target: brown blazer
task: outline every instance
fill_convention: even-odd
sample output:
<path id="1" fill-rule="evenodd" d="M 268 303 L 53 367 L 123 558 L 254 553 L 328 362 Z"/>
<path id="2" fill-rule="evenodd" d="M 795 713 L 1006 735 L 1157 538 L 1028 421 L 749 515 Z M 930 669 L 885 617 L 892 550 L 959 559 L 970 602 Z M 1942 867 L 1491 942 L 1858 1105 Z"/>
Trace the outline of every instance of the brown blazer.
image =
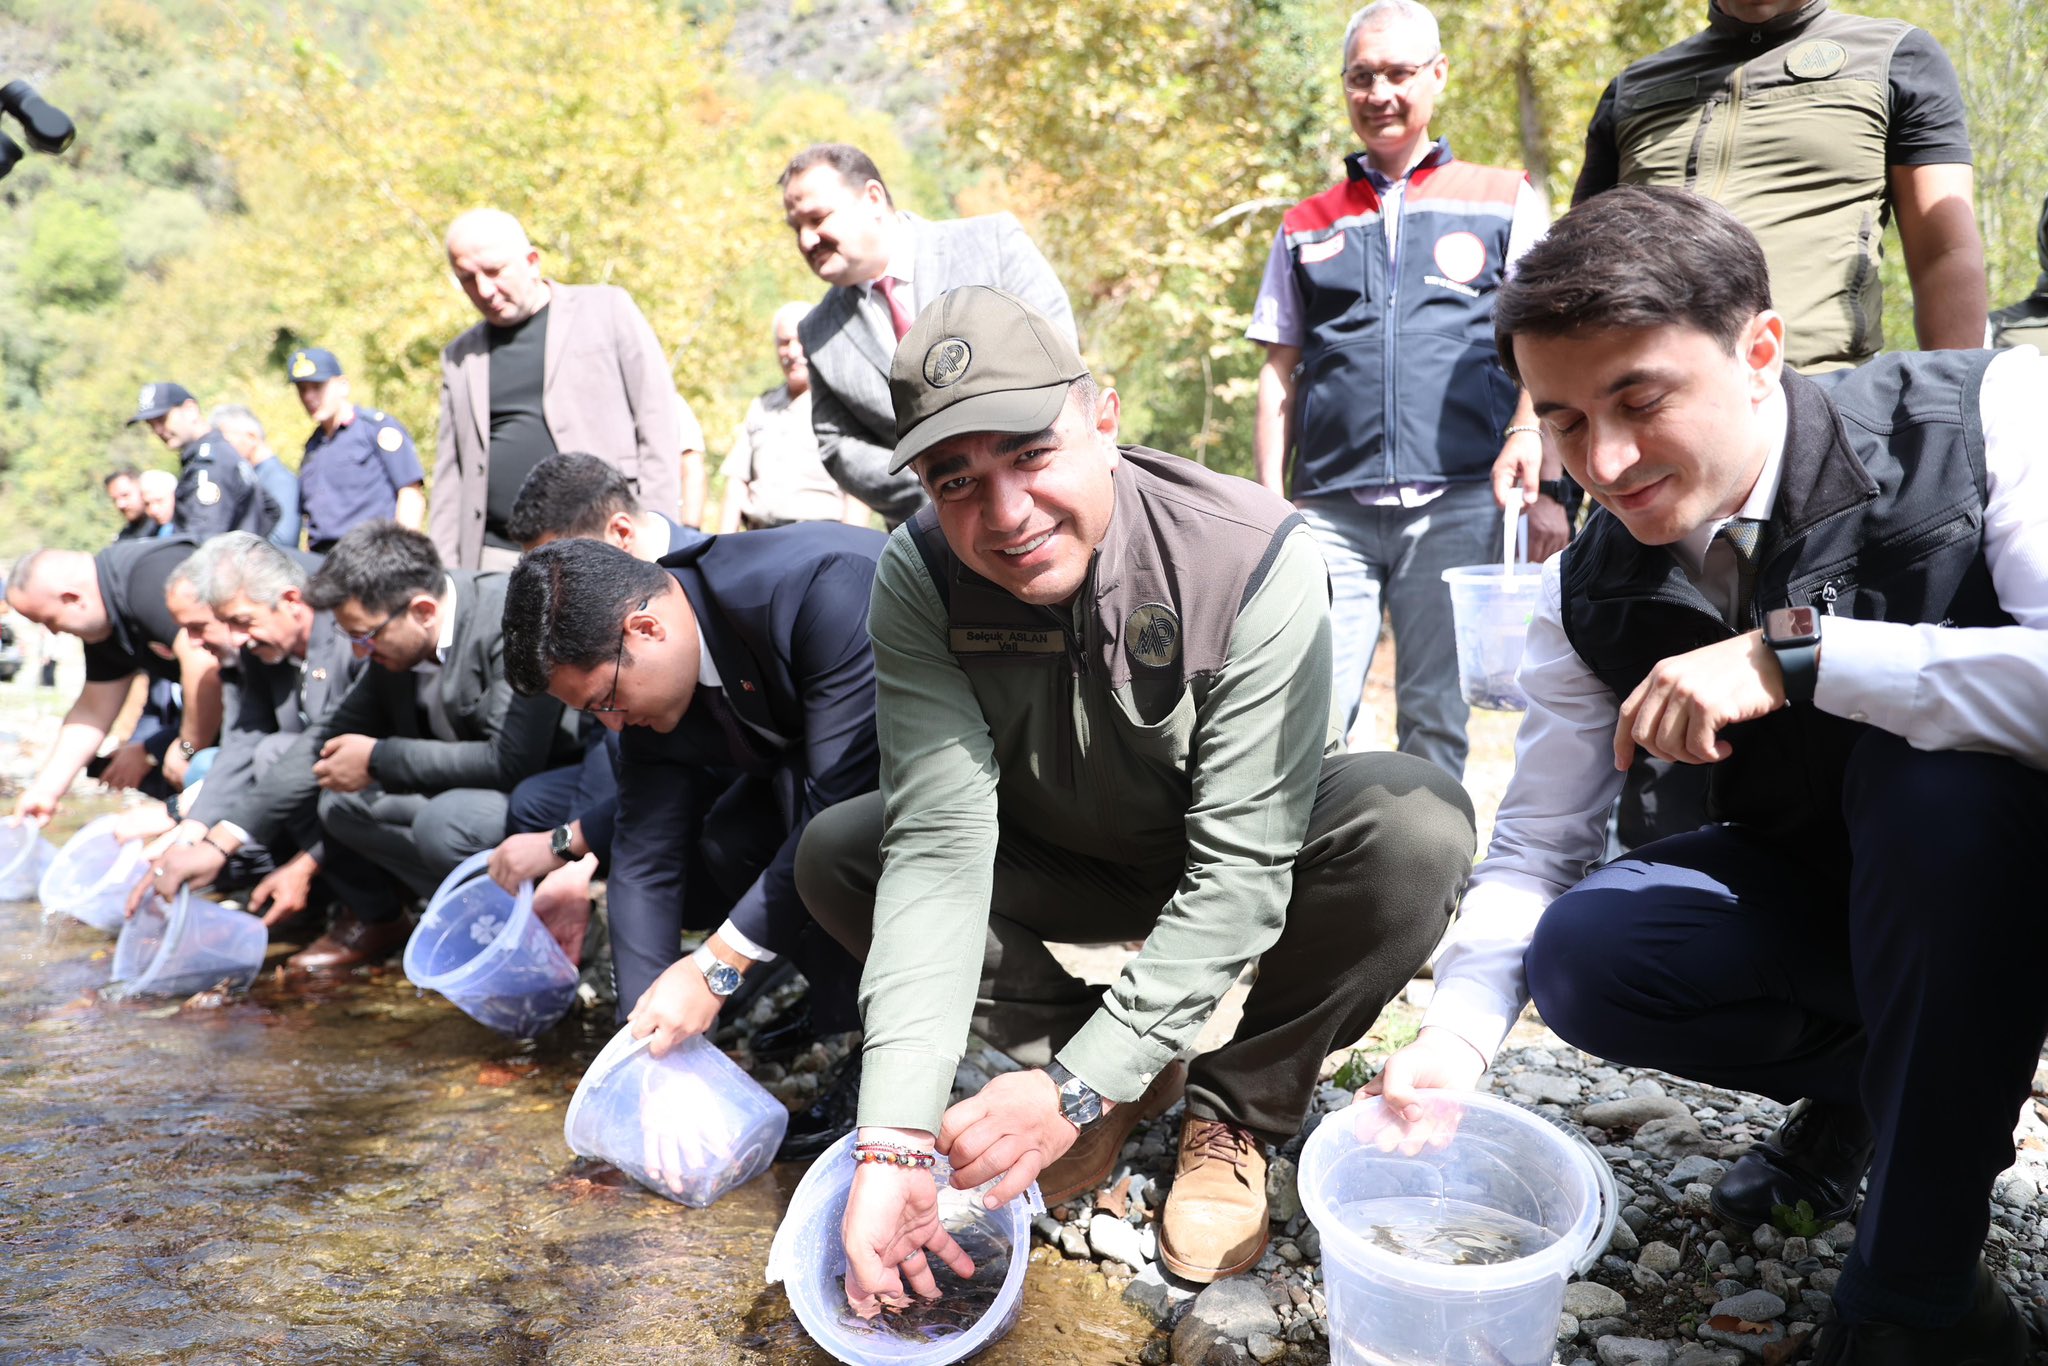
<path id="1" fill-rule="evenodd" d="M 552 282 L 544 362 L 543 415 L 558 450 L 594 454 L 636 481 L 644 505 L 673 519 L 679 509 L 682 451 L 703 447 L 694 417 L 677 392 L 666 356 L 646 319 L 625 291 L 612 285 L 576 286 Z M 486 324 L 480 321 L 453 340 L 442 352 L 442 381 L 429 532 L 447 567 L 476 570 L 481 559 L 488 485 L 489 405 L 489 356 Z"/>

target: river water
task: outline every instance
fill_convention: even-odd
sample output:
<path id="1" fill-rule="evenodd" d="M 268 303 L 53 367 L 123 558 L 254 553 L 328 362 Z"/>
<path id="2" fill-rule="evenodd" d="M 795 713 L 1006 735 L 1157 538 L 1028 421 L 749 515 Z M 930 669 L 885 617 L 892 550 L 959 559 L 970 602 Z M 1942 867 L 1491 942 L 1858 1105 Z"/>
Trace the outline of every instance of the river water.
<path id="1" fill-rule="evenodd" d="M 768 1244 L 802 1170 L 784 1165 L 700 1212 L 648 1195 L 607 1167 L 575 1159 L 562 1142 L 562 1117 L 578 1076 L 611 1032 L 610 1023 L 574 1017 L 533 1045 L 503 1039 L 410 987 L 396 968 L 308 993 L 267 972 L 249 996 L 223 1004 L 98 1001 L 113 943 L 73 921 L 45 926 L 37 906 L 0 905 L 0 1363 L 414 1363 L 829 1362 L 797 1326 L 781 1290 L 761 1283 Z M 1035 1248 L 1020 1322 L 981 1362 L 1081 1366 L 1134 1361 L 1151 1331 L 1147 1319 L 1109 1293 L 1098 1272 Z"/>

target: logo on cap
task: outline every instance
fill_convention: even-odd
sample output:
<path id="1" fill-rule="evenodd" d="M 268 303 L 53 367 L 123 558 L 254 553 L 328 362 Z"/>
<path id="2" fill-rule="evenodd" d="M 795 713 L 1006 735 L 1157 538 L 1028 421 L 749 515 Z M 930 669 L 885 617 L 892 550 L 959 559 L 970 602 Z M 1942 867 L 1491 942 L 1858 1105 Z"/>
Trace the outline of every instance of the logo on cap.
<path id="1" fill-rule="evenodd" d="M 302 352 L 294 358 L 291 367 L 291 375 L 294 380 L 310 378 L 314 375 L 316 368 L 314 363 L 309 356 Z"/>
<path id="2" fill-rule="evenodd" d="M 141 388 L 138 399 L 138 408 L 147 408 L 153 406 L 156 386 L 152 384 L 146 384 Z"/>
<path id="3" fill-rule="evenodd" d="M 1169 606 L 1151 603 L 1141 605 L 1130 614 L 1124 629 L 1124 639 L 1127 650 L 1139 664 L 1154 668 L 1164 668 L 1174 663 L 1180 655 L 1181 630 L 1177 616 Z"/>
<path id="4" fill-rule="evenodd" d="M 928 350 L 923 365 L 922 373 L 928 384 L 935 388 L 949 387 L 963 377 L 971 362 L 972 352 L 968 344 L 961 338 L 949 337 L 935 344 Z"/>

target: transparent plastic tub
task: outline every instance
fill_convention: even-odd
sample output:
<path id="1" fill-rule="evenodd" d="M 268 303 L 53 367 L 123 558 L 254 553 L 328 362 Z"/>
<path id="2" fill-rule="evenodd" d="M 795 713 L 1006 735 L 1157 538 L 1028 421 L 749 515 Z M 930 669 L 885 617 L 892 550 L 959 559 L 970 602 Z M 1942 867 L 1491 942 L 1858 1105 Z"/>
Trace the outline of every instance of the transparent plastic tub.
<path id="1" fill-rule="evenodd" d="M 0 822 L 0 903 L 25 901 L 37 897 L 41 878 L 57 856 L 58 850 L 31 825 Z"/>
<path id="2" fill-rule="evenodd" d="M 1550 1366 L 1566 1282 L 1591 1266 L 1606 1247 L 1619 1212 L 1615 1186 L 1605 1163 L 1584 1139 L 1518 1107 L 1488 1095 L 1441 1093 L 1424 1102 L 1432 1120 L 1457 1126 L 1447 1144 L 1412 1155 L 1379 1151 L 1373 1136 L 1390 1122 L 1383 1101 L 1373 1098 L 1328 1115 L 1302 1148 L 1298 1184 L 1305 1211 L 1320 1233 L 1332 1360 L 1335 1366 Z M 1462 1259 L 1466 1246 L 1486 1250 L 1469 1264 L 1450 1264 L 1411 1252 L 1412 1243 L 1438 1238 L 1447 1227 L 1464 1230 L 1450 1246 Z"/>
<path id="3" fill-rule="evenodd" d="M 421 989 L 438 992 L 478 1022 L 515 1038 L 533 1038 L 559 1022 L 574 1000 L 580 974 L 533 912 L 533 885 L 525 882 L 514 897 L 484 875 L 491 851 L 485 849 L 455 868 L 436 892 L 406 946 L 402 963 L 408 980 Z"/>
<path id="4" fill-rule="evenodd" d="M 798 1320 L 818 1346 L 849 1366 L 944 1366 L 976 1353 L 1010 1332 L 1019 1312 L 1029 1254 L 1031 1220 L 1045 1209 L 1035 1184 L 998 1211 L 986 1211 L 980 1201 L 993 1182 L 964 1192 L 946 1185 L 950 1172 L 942 1158 L 936 1170 L 941 1220 L 976 1260 L 976 1275 L 963 1294 L 867 1322 L 853 1314 L 846 1301 L 843 1282 L 846 1266 L 840 1228 L 856 1166 L 850 1156 L 856 1135 L 849 1134 L 818 1158 L 800 1181 L 771 1246 L 765 1279 L 783 1284 Z M 933 1259 L 941 1288 L 960 1284 Z"/>
<path id="5" fill-rule="evenodd" d="M 655 1193 L 694 1208 L 706 1208 L 730 1190 L 755 1178 L 771 1166 L 787 1126 L 789 1112 L 782 1104 L 702 1036 L 690 1038 L 658 1060 L 647 1052 L 652 1037 L 637 1040 L 623 1028 L 594 1060 L 572 1097 L 564 1123 L 564 1141 L 577 1155 L 609 1162 Z"/>
<path id="6" fill-rule="evenodd" d="M 1528 626 L 1538 605 L 1542 580 L 1541 566 L 1517 565 L 1513 571 L 1497 564 L 1449 568 L 1441 573 L 1451 593 L 1461 695 L 1468 705 L 1485 709 L 1512 711 L 1525 710 L 1528 702 L 1517 681 Z"/>
<path id="7" fill-rule="evenodd" d="M 119 997 L 187 996 L 219 986 L 232 990 L 244 990 L 261 971 L 268 943 L 268 930 L 259 917 L 193 896 L 186 888 L 170 904 L 151 893 L 127 920 L 114 950 L 110 983 Z"/>
<path id="8" fill-rule="evenodd" d="M 121 933 L 126 920 L 126 897 L 136 881 L 143 875 L 143 843 L 114 838 L 119 816 L 109 814 L 82 826 L 65 844 L 39 880 L 39 897 L 47 913 L 64 913 L 108 933 Z"/>

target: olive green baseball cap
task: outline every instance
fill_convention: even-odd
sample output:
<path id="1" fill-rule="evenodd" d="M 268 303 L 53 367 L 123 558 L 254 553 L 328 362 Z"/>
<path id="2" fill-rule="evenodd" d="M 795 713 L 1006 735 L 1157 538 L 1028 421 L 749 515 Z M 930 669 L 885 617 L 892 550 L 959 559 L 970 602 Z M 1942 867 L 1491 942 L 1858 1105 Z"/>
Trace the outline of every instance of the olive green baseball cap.
<path id="1" fill-rule="evenodd" d="M 976 285 L 952 289 L 923 309 L 896 349 L 889 382 L 896 416 L 897 445 L 891 471 L 896 473 L 937 443 L 964 433 L 1028 434 L 1050 428 L 1058 418 L 1072 382 L 1090 373 L 1070 338 L 1020 298 L 999 289 Z"/>

